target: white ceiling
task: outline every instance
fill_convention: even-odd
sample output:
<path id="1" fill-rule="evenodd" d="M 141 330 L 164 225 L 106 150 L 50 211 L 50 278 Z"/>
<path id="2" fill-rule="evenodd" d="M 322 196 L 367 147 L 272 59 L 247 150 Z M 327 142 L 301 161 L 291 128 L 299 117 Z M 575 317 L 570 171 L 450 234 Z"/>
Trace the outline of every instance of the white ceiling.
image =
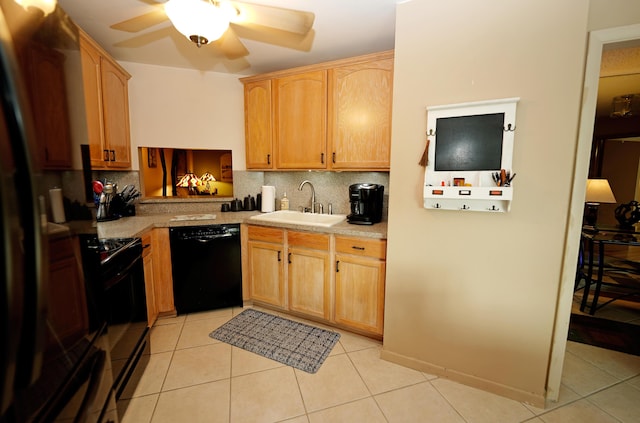
<path id="1" fill-rule="evenodd" d="M 153 10 L 154 6 L 140 0 L 57 0 L 71 18 L 117 60 L 245 75 L 256 74 L 386 50 L 394 49 L 395 31 L 395 7 L 399 0 L 248 0 L 253 3 L 312 12 L 316 15 L 313 27 L 315 33 L 311 50 L 304 52 L 241 38 L 249 52 L 249 56 L 233 60 L 226 59 L 215 47 L 210 45 L 199 48 L 177 32 L 168 21 L 138 33 L 131 33 L 110 29 L 110 25 L 129 19 Z M 143 39 L 154 40 L 138 47 L 118 47 L 117 43 L 139 36 Z M 159 4 L 167 0 L 157 0 Z"/>
<path id="2" fill-rule="evenodd" d="M 57 0 L 72 18 L 78 24 L 117 60 L 243 75 L 251 75 L 386 50 L 395 48 L 395 5 L 405 0 L 248 0 L 254 3 L 313 12 L 315 16 L 313 44 L 309 52 L 305 52 L 241 38 L 249 52 L 248 56 L 233 60 L 226 59 L 215 47 L 210 45 L 199 48 L 177 32 L 168 21 L 138 33 L 131 33 L 110 29 L 111 25 L 154 10 L 148 1 L 136 0 Z M 596 115 L 609 115 L 612 97 L 632 93 L 640 93 L 640 39 L 623 44 L 610 46 L 603 54 L 603 62 Z M 137 47 L 118 47 L 117 43 L 137 37 L 147 43 Z M 158 3 L 163 3 L 167 0 L 154 0 Z"/>

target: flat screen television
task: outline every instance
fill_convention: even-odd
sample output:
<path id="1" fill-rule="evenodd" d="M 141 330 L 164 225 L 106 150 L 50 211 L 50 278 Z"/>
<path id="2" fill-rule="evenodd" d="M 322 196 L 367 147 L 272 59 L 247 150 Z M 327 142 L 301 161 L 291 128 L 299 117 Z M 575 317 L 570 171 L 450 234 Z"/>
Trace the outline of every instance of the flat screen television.
<path id="1" fill-rule="evenodd" d="M 434 171 L 479 171 L 500 170 L 502 166 L 503 140 L 505 113 L 491 113 L 485 114 L 436 118 L 436 127 L 435 164 Z"/>

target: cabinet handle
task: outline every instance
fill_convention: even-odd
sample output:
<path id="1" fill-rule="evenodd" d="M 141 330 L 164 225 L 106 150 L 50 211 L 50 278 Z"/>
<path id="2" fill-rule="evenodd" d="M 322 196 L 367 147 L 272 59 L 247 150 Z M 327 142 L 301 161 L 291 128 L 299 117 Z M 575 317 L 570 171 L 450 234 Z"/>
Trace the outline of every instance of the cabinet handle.
<path id="1" fill-rule="evenodd" d="M 111 154 L 111 158 L 110 160 L 115 162 L 116 161 L 115 150 L 110 150 Z"/>
<path id="2" fill-rule="evenodd" d="M 356 246 L 352 246 L 352 250 L 353 249 L 361 251 L 364 251 L 365 249 L 365 247 Z"/>
<path id="3" fill-rule="evenodd" d="M 321 164 L 324 164 L 325 163 L 324 158 L 324 153 L 321 153 Z"/>
<path id="4" fill-rule="evenodd" d="M 269 154 L 267 154 L 267 164 L 270 165 L 271 163 L 271 155 Z"/>
<path id="5" fill-rule="evenodd" d="M 332 154 L 332 163 L 335 164 L 336 162 L 336 154 L 334 151 Z"/>
<path id="6" fill-rule="evenodd" d="M 281 262 L 281 251 L 278 251 L 277 258 L 278 262 Z"/>
<path id="7" fill-rule="evenodd" d="M 109 160 L 109 150 L 105 149 L 104 151 L 103 149 L 103 161 L 108 162 Z"/>
<path id="8" fill-rule="evenodd" d="M 288 263 L 290 264 L 292 263 L 291 258 L 291 253 L 288 253 Z"/>
<path id="9" fill-rule="evenodd" d="M 336 261 L 336 273 L 339 272 L 339 261 Z"/>

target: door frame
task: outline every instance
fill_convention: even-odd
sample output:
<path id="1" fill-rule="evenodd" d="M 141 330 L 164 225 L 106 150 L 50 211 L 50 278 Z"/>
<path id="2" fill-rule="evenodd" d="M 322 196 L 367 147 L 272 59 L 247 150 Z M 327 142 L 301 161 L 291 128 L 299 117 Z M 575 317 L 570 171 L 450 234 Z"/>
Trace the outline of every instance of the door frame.
<path id="1" fill-rule="evenodd" d="M 605 45 L 615 43 L 640 39 L 640 24 L 631 25 L 592 31 L 589 35 L 580 118 L 570 203 L 567 225 L 562 269 L 554 327 L 554 333 L 550 355 L 546 399 L 553 401 L 558 401 L 562 373 L 567 341 L 567 337 L 572 306 L 575 275 L 583 216 L 584 204 L 595 118 L 595 114 L 602 52 Z"/>

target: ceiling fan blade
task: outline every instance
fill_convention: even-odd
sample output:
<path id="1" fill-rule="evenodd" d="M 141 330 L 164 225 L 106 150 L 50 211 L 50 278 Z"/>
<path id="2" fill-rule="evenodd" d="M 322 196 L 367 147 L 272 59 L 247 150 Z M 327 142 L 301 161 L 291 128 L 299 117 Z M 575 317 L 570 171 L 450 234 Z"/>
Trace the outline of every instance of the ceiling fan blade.
<path id="1" fill-rule="evenodd" d="M 225 56 L 229 59 L 235 59 L 247 56 L 249 52 L 241 41 L 232 29 L 228 29 L 221 38 L 211 43 L 214 46 L 221 50 Z"/>
<path id="2" fill-rule="evenodd" d="M 159 24 L 169 19 L 168 18 L 162 7 L 156 7 L 156 9 L 152 11 L 124 21 L 111 25 L 110 28 L 123 31 L 135 33 Z"/>
<path id="3" fill-rule="evenodd" d="M 172 26 L 168 26 L 163 28 L 146 33 L 115 43 L 113 47 L 135 48 L 144 46 L 156 41 L 160 40 L 166 37 L 173 37 L 178 35 Z"/>
<path id="4" fill-rule="evenodd" d="M 240 12 L 237 20 L 233 20 L 234 23 L 241 24 L 250 23 L 282 30 L 299 34 L 305 34 L 312 29 L 315 18 L 315 14 L 311 12 L 300 11 L 291 9 L 234 1 L 232 3 Z"/>
<path id="5" fill-rule="evenodd" d="M 230 24 L 237 35 L 242 38 L 302 51 L 310 51 L 315 37 L 315 31 L 312 29 L 305 34 L 301 34 L 285 31 L 270 27 L 263 26 L 255 24 Z"/>

